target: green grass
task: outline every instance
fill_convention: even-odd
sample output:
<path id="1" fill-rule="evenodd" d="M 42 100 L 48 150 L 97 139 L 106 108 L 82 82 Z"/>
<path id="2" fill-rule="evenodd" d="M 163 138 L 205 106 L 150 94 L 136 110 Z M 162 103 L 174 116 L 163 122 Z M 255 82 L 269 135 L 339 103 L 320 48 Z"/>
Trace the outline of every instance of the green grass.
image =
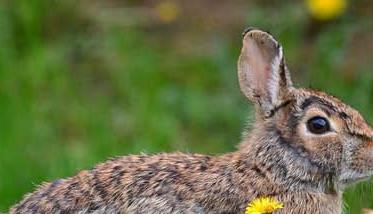
<path id="1" fill-rule="evenodd" d="M 13 0 L 0 3 L 0 210 L 4 211 L 41 182 L 72 175 L 81 169 L 91 167 L 96 163 L 113 156 L 144 152 L 149 153 L 180 151 L 218 154 L 233 150 L 239 141 L 241 133 L 251 112 L 248 104 L 240 93 L 236 78 L 236 61 L 240 47 L 240 29 L 250 25 L 270 29 L 282 42 L 295 79 L 303 86 L 310 86 L 333 93 L 360 110 L 368 121 L 373 122 L 373 76 L 370 70 L 372 63 L 368 60 L 361 62 L 354 50 L 363 51 L 368 57 L 373 55 L 355 37 L 371 33 L 372 26 L 368 21 L 373 17 L 359 16 L 352 11 L 337 21 L 326 26 L 310 40 L 305 39 L 309 19 L 302 6 L 291 1 L 272 5 L 252 5 L 237 9 L 250 11 L 236 28 L 225 27 L 200 33 L 198 20 L 181 29 L 177 24 L 142 23 L 124 26 L 120 21 L 114 22 L 88 12 L 90 4 L 84 1 L 78 5 L 72 1 Z M 346 194 L 346 213 L 357 213 L 363 207 L 373 207 L 373 191 L 371 183 L 364 183 L 348 190 Z M 127 1 L 131 4 L 137 5 L 134 1 Z"/>

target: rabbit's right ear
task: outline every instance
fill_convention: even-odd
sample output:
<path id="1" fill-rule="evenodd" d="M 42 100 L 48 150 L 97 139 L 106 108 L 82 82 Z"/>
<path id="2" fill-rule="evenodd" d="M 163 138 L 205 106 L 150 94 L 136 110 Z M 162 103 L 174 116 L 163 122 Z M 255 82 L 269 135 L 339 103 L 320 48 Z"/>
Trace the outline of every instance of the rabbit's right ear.
<path id="1" fill-rule="evenodd" d="M 292 86 L 292 84 L 289 73 L 286 67 L 281 46 L 269 33 L 254 29 L 252 29 L 245 32 L 241 54 L 238 61 L 238 74 L 241 91 L 244 93 L 247 98 L 256 104 L 263 112 L 267 116 L 270 112 L 283 102 Z"/>

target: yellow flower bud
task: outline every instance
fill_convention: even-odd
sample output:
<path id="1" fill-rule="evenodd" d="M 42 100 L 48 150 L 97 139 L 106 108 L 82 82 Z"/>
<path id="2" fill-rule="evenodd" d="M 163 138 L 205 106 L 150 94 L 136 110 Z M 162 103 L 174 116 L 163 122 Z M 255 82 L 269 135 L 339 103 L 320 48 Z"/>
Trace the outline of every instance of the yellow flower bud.
<path id="1" fill-rule="evenodd" d="M 179 14 L 179 8 L 177 4 L 175 2 L 171 1 L 162 1 L 157 5 L 155 9 L 161 21 L 167 23 L 171 22 L 175 20 Z"/>
<path id="2" fill-rule="evenodd" d="M 309 11 L 312 16 L 316 19 L 323 21 L 330 20 L 335 18 L 339 16 L 345 11 L 347 4 L 347 0 L 306 0 L 306 4 Z"/>

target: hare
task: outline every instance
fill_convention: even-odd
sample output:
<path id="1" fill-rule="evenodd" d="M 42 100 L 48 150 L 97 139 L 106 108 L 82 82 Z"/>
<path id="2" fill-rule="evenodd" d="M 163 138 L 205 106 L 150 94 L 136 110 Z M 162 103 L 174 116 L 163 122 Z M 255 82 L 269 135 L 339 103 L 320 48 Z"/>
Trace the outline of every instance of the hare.
<path id="1" fill-rule="evenodd" d="M 358 112 L 334 97 L 322 92 L 294 87 L 284 57 L 282 47 L 269 33 L 256 29 L 249 29 L 244 34 L 242 51 L 238 61 L 238 77 L 241 91 L 255 106 L 255 115 L 256 119 L 250 134 L 244 135 L 243 140 L 236 151 L 218 156 L 176 153 L 152 155 L 133 155 L 116 158 L 97 165 L 91 170 L 83 171 L 72 177 L 43 184 L 34 192 L 26 195 L 22 201 L 10 209 L 10 213 L 123 213 L 127 214 L 148 213 L 156 214 L 179 213 L 244 213 L 248 203 L 259 197 L 272 196 L 285 205 L 274 213 L 282 214 L 342 214 L 342 193 L 345 187 L 373 176 L 373 130 Z"/>

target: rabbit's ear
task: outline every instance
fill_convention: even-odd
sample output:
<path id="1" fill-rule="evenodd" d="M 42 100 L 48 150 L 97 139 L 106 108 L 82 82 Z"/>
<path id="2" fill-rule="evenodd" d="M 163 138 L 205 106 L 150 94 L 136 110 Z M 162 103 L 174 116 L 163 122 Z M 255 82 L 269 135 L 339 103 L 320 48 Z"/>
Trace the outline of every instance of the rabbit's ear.
<path id="1" fill-rule="evenodd" d="M 286 67 L 281 45 L 268 33 L 256 29 L 252 29 L 245 32 L 241 54 L 238 61 L 238 74 L 241 91 L 253 102 L 262 109 L 265 114 L 271 112 L 276 106 L 281 104 L 284 99 L 287 95 L 292 85 L 289 73 Z"/>

